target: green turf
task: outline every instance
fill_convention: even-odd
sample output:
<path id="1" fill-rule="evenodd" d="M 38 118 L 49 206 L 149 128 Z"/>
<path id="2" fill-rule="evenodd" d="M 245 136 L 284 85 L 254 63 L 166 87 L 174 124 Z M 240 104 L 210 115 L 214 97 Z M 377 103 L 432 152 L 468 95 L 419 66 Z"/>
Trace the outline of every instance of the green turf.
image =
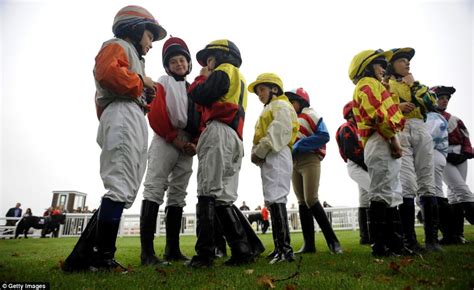
<path id="1" fill-rule="evenodd" d="M 138 237 L 118 237 L 116 259 L 133 270 L 129 274 L 111 273 L 87 273 L 65 274 L 59 268 L 59 264 L 72 250 L 77 238 L 0 240 L 0 281 L 49 281 L 52 289 L 236 289 L 261 289 L 272 286 L 278 289 L 474 289 L 474 226 L 465 226 L 465 237 L 473 243 L 456 246 L 446 246 L 444 253 L 428 254 L 422 257 L 374 259 L 370 254 L 370 247 L 358 245 L 358 232 L 350 231 L 340 231 L 336 232 L 346 252 L 341 256 L 330 255 L 321 233 L 317 234 L 317 254 L 304 254 L 298 270 L 298 262 L 270 265 L 263 256 L 254 264 L 238 267 L 229 267 L 222 264 L 224 259 L 217 260 L 215 267 L 207 269 L 190 269 L 178 263 L 162 268 L 139 266 L 140 245 Z M 191 256 L 194 252 L 195 236 L 181 237 L 181 248 L 186 255 Z M 274 249 L 271 234 L 259 235 L 267 249 L 265 254 Z M 162 257 L 164 246 L 164 236 L 154 240 L 157 253 Z M 301 233 L 293 233 L 292 244 L 296 251 L 302 243 Z M 420 242 L 423 236 L 422 229 L 418 228 L 417 232 Z"/>

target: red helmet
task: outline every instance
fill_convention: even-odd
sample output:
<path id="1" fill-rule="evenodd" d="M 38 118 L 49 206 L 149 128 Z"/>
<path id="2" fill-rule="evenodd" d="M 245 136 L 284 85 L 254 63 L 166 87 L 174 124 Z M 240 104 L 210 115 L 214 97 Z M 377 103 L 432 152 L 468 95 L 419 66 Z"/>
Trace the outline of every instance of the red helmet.
<path id="1" fill-rule="evenodd" d="M 290 101 L 294 100 L 298 101 L 302 103 L 303 107 L 309 107 L 310 105 L 310 98 L 307 92 L 302 88 L 298 88 L 296 89 L 295 89 L 285 92 L 285 94 L 289 99 Z"/>
<path id="2" fill-rule="evenodd" d="M 168 40 L 164 43 L 162 51 L 162 63 L 167 73 L 170 74 L 168 67 L 168 63 L 170 58 L 177 55 L 183 55 L 187 59 L 188 63 L 188 69 L 187 74 L 189 74 L 192 68 L 190 52 L 185 42 L 180 38 L 171 36 Z"/>
<path id="3" fill-rule="evenodd" d="M 354 105 L 353 101 L 348 102 L 344 107 L 343 110 L 343 115 L 344 119 L 348 120 L 351 117 L 352 113 L 352 109 Z"/>

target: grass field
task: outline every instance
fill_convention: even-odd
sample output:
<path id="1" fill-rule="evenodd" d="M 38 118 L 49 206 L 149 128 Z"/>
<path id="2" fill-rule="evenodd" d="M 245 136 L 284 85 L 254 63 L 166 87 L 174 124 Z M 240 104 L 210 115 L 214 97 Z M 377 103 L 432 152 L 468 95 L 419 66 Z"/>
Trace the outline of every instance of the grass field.
<path id="1" fill-rule="evenodd" d="M 0 281 L 49 282 L 52 289 L 236 289 L 261 289 L 273 287 L 277 289 L 474 289 L 474 226 L 465 226 L 465 237 L 473 242 L 467 245 L 453 246 L 446 246 L 443 253 L 428 254 L 422 257 L 397 257 L 382 259 L 374 259 L 370 254 L 370 247 L 358 245 L 358 232 L 348 231 L 340 231 L 336 232 L 345 250 L 344 255 L 330 255 L 321 232 L 317 234 L 317 254 L 304 254 L 299 262 L 270 265 L 263 256 L 254 264 L 238 267 L 230 267 L 222 265 L 224 259 L 217 260 L 215 267 L 207 269 L 190 269 L 178 263 L 162 268 L 139 266 L 140 243 L 137 237 L 118 237 L 116 259 L 131 269 L 129 274 L 111 273 L 87 273 L 65 274 L 59 268 L 60 261 L 65 259 L 72 249 L 78 238 L 42 239 L 0 240 Z M 181 237 L 182 251 L 190 257 L 194 252 L 195 236 Z M 272 234 L 259 235 L 267 249 L 265 254 L 273 250 Z M 161 257 L 164 247 L 164 236 L 154 240 L 157 252 Z M 296 251 L 302 243 L 301 233 L 293 233 L 292 244 Z M 417 231 L 420 242 L 423 236 L 422 229 L 418 228 Z"/>

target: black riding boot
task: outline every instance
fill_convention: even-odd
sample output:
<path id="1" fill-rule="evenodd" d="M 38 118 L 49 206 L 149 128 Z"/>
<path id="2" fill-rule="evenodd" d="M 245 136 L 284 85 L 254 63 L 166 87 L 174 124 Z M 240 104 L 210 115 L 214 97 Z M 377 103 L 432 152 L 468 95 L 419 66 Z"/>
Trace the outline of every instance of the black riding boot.
<path id="1" fill-rule="evenodd" d="M 314 221 L 310 209 L 304 204 L 299 204 L 299 216 L 301 224 L 302 232 L 304 240 L 303 244 L 300 250 L 299 250 L 294 254 L 309 253 L 316 253 L 315 240 L 314 241 L 315 236 Z"/>
<path id="2" fill-rule="evenodd" d="M 272 237 L 274 244 L 274 250 L 268 254 L 266 258 L 272 260 L 278 254 L 277 245 L 276 232 L 273 228 L 273 220 L 271 216 L 272 216 L 271 207 L 268 207 L 268 209 L 270 213 L 270 222 L 272 222 Z"/>
<path id="3" fill-rule="evenodd" d="M 448 202 L 447 198 L 437 197 L 439 213 L 439 229 L 442 234 L 442 238 L 438 241 L 441 245 L 445 245 L 456 244 L 453 230 L 455 226 L 453 217 L 454 213 L 452 207 Z"/>
<path id="4" fill-rule="evenodd" d="M 401 224 L 399 211 L 397 207 L 386 208 L 386 233 L 387 245 L 390 251 L 396 255 L 402 255 L 406 256 L 415 254 L 412 251 L 404 246 L 402 228 Z"/>
<path id="5" fill-rule="evenodd" d="M 400 220 L 401 220 L 403 235 L 404 246 L 414 253 L 417 254 L 421 254 L 424 250 L 420 245 L 417 240 L 415 229 L 415 204 L 413 198 L 403 198 L 403 203 L 399 205 Z"/>
<path id="6" fill-rule="evenodd" d="M 464 237 L 464 214 L 463 207 L 462 203 L 458 203 L 456 204 L 452 204 L 453 212 L 454 225 L 453 230 L 453 237 L 455 241 L 456 244 L 466 244 L 467 242 L 465 238 Z"/>
<path id="7" fill-rule="evenodd" d="M 215 207 L 215 197 L 201 196 L 198 198 L 198 202 L 196 206 L 196 215 L 197 219 L 196 224 L 196 229 L 197 239 L 195 247 L 196 254 L 190 261 L 186 262 L 187 266 L 200 268 L 203 267 L 208 267 L 212 266 L 215 255 L 215 220 L 216 216 Z"/>
<path id="8" fill-rule="evenodd" d="M 140 257 L 142 265 L 157 265 L 163 263 L 155 254 L 153 241 L 156 228 L 157 217 L 159 209 L 159 205 L 152 201 L 147 200 L 143 200 L 142 203 L 140 218 L 140 231 L 141 253 Z"/>
<path id="9" fill-rule="evenodd" d="M 103 198 L 99 209 L 94 251 L 94 259 L 91 267 L 91 271 L 96 271 L 101 269 L 108 270 L 114 270 L 126 273 L 127 269 L 114 260 L 114 256 L 116 249 L 116 240 L 120 224 L 121 217 L 125 203 L 123 202 L 116 202 L 107 198 Z"/>
<path id="10" fill-rule="evenodd" d="M 360 237 L 359 244 L 364 245 L 370 245 L 370 238 L 368 229 L 367 218 L 367 212 L 368 208 L 363 207 L 359 207 L 358 210 L 358 221 L 359 225 Z"/>
<path id="11" fill-rule="evenodd" d="M 275 258 L 275 257 L 278 253 L 277 246 L 276 233 L 273 227 L 273 218 L 270 216 L 272 224 L 272 236 L 274 244 L 274 250 L 268 254 L 266 258 L 271 259 Z"/>
<path id="12" fill-rule="evenodd" d="M 436 197 L 432 196 L 420 196 L 420 202 L 422 206 L 423 215 L 424 221 L 425 243 L 425 247 L 427 251 L 442 251 L 442 248 L 439 243 L 438 238 L 439 214 L 437 201 Z"/>
<path id="13" fill-rule="evenodd" d="M 253 261 L 253 257 L 250 245 L 245 231 L 238 217 L 231 205 L 228 205 L 216 207 L 216 211 L 217 217 L 221 226 L 222 226 L 222 230 L 231 250 L 231 258 L 224 263 L 227 265 L 236 265 L 247 264 Z"/>
<path id="14" fill-rule="evenodd" d="M 329 249 L 331 253 L 342 254 L 343 252 L 342 248 L 327 217 L 326 213 L 323 208 L 319 201 L 313 205 L 310 209 L 318 224 L 322 231 Z"/>
<path id="15" fill-rule="evenodd" d="M 372 246 L 372 255 L 377 257 L 380 256 L 387 256 L 391 255 L 389 248 L 387 247 L 386 226 L 386 217 L 388 208 L 387 204 L 383 202 L 371 201 L 369 210 L 368 211 L 368 223 L 371 241 L 373 242 Z"/>
<path id="16" fill-rule="evenodd" d="M 164 259 L 168 261 L 188 261 L 189 259 L 188 257 L 184 256 L 180 250 L 180 243 L 179 238 L 181 228 L 183 208 L 181 207 L 167 206 L 165 212 L 166 210 L 166 244 L 165 248 Z"/>
<path id="17" fill-rule="evenodd" d="M 226 242 L 223 231 L 222 230 L 222 226 L 218 223 L 220 222 L 215 222 L 215 257 L 218 258 L 226 257 L 227 255 L 227 249 Z M 218 221 L 217 216 L 216 217 L 216 221 Z"/>
<path id="18" fill-rule="evenodd" d="M 258 256 L 265 251 L 265 248 L 263 244 L 256 234 L 248 220 L 239 209 L 234 205 L 232 205 L 234 212 L 238 218 L 246 234 L 251 250 L 253 256 L 256 257 Z"/>
<path id="19" fill-rule="evenodd" d="M 474 202 L 465 202 L 461 203 L 464 210 L 464 215 L 467 221 L 472 225 L 474 224 Z"/>
<path id="20" fill-rule="evenodd" d="M 286 208 L 286 204 L 282 203 L 275 203 L 270 206 L 271 210 L 272 229 L 275 233 L 275 246 L 277 253 L 274 257 L 270 262 L 270 264 L 274 264 L 278 262 L 284 261 L 288 261 L 290 262 L 294 261 L 294 257 L 293 250 L 291 247 L 290 231 L 289 231 L 287 211 Z"/>
<path id="21" fill-rule="evenodd" d="M 98 210 L 92 216 L 70 255 L 66 258 L 65 262 L 61 266 L 62 270 L 67 272 L 80 271 L 88 269 L 91 265 L 91 261 L 93 256 L 93 249 L 95 237 L 97 229 L 97 220 Z"/>

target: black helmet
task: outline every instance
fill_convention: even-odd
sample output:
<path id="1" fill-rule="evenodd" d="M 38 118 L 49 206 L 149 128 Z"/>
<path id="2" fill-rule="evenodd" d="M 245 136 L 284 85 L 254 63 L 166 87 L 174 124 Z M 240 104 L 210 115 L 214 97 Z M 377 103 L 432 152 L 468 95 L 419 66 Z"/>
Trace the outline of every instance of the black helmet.
<path id="1" fill-rule="evenodd" d="M 240 52 L 237 46 L 233 42 L 226 39 L 217 40 L 210 43 L 203 49 L 198 52 L 196 56 L 198 62 L 202 67 L 206 66 L 207 58 L 212 55 L 215 55 L 217 60 L 219 64 L 227 62 L 239 67 L 241 66 L 242 61 Z"/>

